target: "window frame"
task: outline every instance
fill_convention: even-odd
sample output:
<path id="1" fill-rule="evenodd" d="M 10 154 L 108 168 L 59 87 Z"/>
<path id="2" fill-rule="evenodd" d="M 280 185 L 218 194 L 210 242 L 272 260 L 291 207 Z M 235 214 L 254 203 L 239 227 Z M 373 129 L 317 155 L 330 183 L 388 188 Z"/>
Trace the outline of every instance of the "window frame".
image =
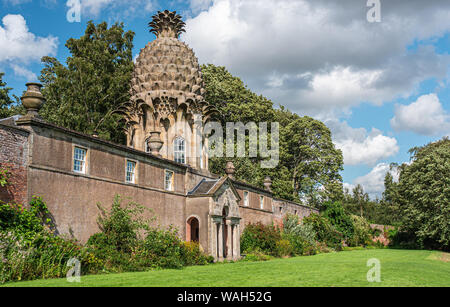
<path id="1" fill-rule="evenodd" d="M 179 136 L 180 137 L 176 137 L 173 142 L 173 157 L 175 162 L 183 164 L 186 164 L 187 159 L 186 158 L 186 154 L 187 150 L 186 141 L 183 137 Z M 179 148 L 180 146 L 176 143 L 181 140 L 182 140 L 183 144 L 183 150 L 179 150 Z M 176 159 L 178 158 L 177 155 L 181 155 L 183 156 L 183 160 L 181 162 L 181 159 Z"/>
<path id="2" fill-rule="evenodd" d="M 171 192 L 175 191 L 175 172 L 171 170 L 166 169 L 164 172 L 164 190 L 167 191 Z M 168 183 L 167 178 L 168 180 L 167 176 L 168 174 L 172 174 L 170 186 L 170 188 L 168 188 L 167 183 Z"/>
<path id="3" fill-rule="evenodd" d="M 263 195 L 260 195 L 260 209 L 263 210 L 264 210 L 264 206 L 265 198 Z"/>
<path id="4" fill-rule="evenodd" d="M 73 146 L 72 155 L 72 171 L 77 174 L 81 174 L 84 175 L 88 174 L 88 155 L 89 151 L 88 148 L 74 144 Z M 77 150 L 85 151 L 84 152 L 84 160 L 82 160 L 76 159 L 77 155 Z M 77 170 L 75 169 L 77 160 L 83 162 L 83 166 L 82 170 Z"/>
<path id="5" fill-rule="evenodd" d="M 125 182 L 128 184 L 136 184 L 137 182 L 137 172 L 138 162 L 134 160 L 130 159 L 126 159 L 125 162 Z M 132 176 L 133 174 L 132 181 L 130 181 L 128 179 L 128 167 L 129 163 L 133 163 L 134 165 Z"/>

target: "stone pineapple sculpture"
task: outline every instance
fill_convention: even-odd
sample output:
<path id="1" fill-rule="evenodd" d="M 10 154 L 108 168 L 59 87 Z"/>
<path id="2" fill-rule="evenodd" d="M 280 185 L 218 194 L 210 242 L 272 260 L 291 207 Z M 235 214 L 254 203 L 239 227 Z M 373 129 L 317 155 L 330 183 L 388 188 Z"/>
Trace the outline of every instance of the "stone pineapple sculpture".
<path id="1" fill-rule="evenodd" d="M 156 39 L 142 49 L 136 61 L 131 83 L 131 99 L 121 111 L 127 123 L 128 145 L 140 150 L 151 131 L 162 131 L 166 125 L 172 125 L 177 121 L 182 119 L 192 122 L 195 114 L 201 114 L 204 124 L 216 110 L 204 100 L 205 92 L 202 75 L 198 61 L 192 49 L 178 39 L 181 33 L 185 32 L 184 28 L 185 24 L 180 15 L 166 10 L 153 16 L 149 24 L 150 32 L 156 34 Z"/>

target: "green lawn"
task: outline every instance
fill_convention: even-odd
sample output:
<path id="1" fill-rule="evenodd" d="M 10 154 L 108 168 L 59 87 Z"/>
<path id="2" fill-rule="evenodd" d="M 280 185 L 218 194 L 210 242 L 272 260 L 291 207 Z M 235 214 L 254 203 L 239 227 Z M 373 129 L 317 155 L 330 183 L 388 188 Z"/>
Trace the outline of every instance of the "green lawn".
<path id="1" fill-rule="evenodd" d="M 70 284 L 65 279 L 10 283 L 5 286 L 47 287 L 60 286 L 92 286 L 96 287 L 115 286 L 147 286 L 156 287 L 163 286 L 194 287 L 202 286 L 211 287 L 227 287 L 234 286 L 257 287 L 290 286 L 294 287 L 303 286 L 450 286 L 450 261 L 449 254 L 430 251 L 416 251 L 382 249 L 378 250 L 366 250 L 352 251 L 286 259 L 280 259 L 264 262 L 243 262 L 194 267 L 189 267 L 182 270 L 167 270 L 138 273 L 132 273 L 90 276 L 83 276 L 80 284 Z M 372 258 L 378 258 L 381 263 L 381 283 L 369 283 L 366 278 L 368 270 L 367 261 Z"/>

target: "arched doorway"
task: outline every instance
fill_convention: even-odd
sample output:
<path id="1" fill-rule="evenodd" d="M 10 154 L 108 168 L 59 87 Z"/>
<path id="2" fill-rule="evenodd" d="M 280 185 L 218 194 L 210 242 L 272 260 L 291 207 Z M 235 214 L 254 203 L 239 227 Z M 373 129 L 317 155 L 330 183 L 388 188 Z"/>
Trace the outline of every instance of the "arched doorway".
<path id="1" fill-rule="evenodd" d="M 199 221 L 196 217 L 192 217 L 188 219 L 187 223 L 186 236 L 187 236 L 186 241 L 189 242 L 199 242 Z"/>

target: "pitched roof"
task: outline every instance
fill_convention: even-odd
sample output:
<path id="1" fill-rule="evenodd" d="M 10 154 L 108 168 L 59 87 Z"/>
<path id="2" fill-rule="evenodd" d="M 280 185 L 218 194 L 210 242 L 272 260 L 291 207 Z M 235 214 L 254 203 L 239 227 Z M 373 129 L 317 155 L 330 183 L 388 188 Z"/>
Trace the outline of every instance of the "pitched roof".
<path id="1" fill-rule="evenodd" d="M 191 191 L 188 194 L 188 196 L 199 197 L 209 197 L 214 196 L 219 189 L 226 183 L 228 182 L 229 185 L 233 192 L 239 200 L 241 199 L 240 195 L 239 195 L 234 186 L 232 181 L 226 176 L 223 177 L 219 179 L 202 179 L 198 185 Z"/>

